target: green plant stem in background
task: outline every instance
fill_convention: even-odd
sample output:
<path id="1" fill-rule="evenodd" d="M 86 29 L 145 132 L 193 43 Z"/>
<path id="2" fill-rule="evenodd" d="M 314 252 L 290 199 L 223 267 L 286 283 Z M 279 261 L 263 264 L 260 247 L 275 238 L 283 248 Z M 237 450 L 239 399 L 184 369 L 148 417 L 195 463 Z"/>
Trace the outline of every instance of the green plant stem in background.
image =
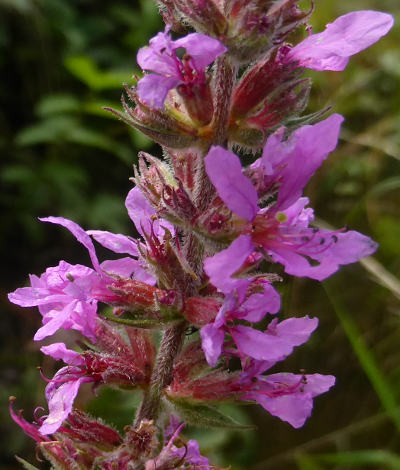
<path id="1" fill-rule="evenodd" d="M 335 287 L 335 280 L 328 280 L 323 283 L 326 292 L 345 333 L 364 371 L 371 383 L 383 406 L 399 432 L 400 432 L 400 410 L 397 405 L 395 396 L 389 383 L 380 369 L 373 352 L 369 349 L 362 335 L 347 309 L 340 299 L 339 292 L 341 291 Z"/>

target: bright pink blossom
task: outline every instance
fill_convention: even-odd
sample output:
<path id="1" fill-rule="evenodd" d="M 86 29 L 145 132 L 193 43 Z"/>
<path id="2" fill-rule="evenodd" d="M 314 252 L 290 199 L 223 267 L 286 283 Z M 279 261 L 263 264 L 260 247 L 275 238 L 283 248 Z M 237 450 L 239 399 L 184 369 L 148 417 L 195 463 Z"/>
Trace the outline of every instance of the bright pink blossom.
<path id="1" fill-rule="evenodd" d="M 96 339 L 94 332 L 96 326 L 97 310 L 97 301 L 106 300 L 111 296 L 107 286 L 115 280 L 112 276 L 121 276 L 129 278 L 133 275 L 140 280 L 154 283 L 154 278 L 145 271 L 137 259 L 129 258 L 122 258 L 118 260 L 110 260 L 100 264 L 91 238 L 77 223 L 61 217 L 47 217 L 39 220 L 64 226 L 86 247 L 89 253 L 94 269 L 80 265 L 72 265 L 62 260 L 58 266 L 48 268 L 40 277 L 30 275 L 31 287 L 21 288 L 9 294 L 9 300 L 14 303 L 23 307 L 38 306 L 39 310 L 43 317 L 43 325 L 36 333 L 34 339 L 38 341 L 53 334 L 60 328 L 67 330 L 73 329 L 78 331 L 95 343 Z M 109 234 L 109 244 L 112 240 L 115 247 L 115 238 L 119 235 Z M 125 239 L 131 243 L 130 247 L 135 246 L 131 240 Z"/>
<path id="2" fill-rule="evenodd" d="M 177 40 L 172 40 L 167 32 L 160 32 L 150 40 L 149 47 L 140 48 L 136 60 L 143 70 L 154 72 L 144 76 L 138 83 L 137 90 L 140 99 L 150 107 L 162 109 L 164 102 L 169 91 L 179 85 L 190 87 L 198 83 L 206 83 L 205 68 L 213 62 L 216 58 L 227 50 L 221 42 L 204 34 L 192 33 Z M 185 53 L 182 59 L 177 56 L 178 49 L 184 49 Z"/>
<path id="3" fill-rule="evenodd" d="M 34 336 L 34 340 L 38 341 L 53 334 L 60 328 L 67 330 L 73 329 L 79 331 L 94 342 L 96 337 L 94 333 L 96 324 L 97 301 L 91 293 L 93 288 L 99 284 L 100 280 L 98 275 L 93 269 L 80 265 L 72 265 L 62 260 L 58 266 L 48 268 L 40 277 L 30 275 L 31 287 L 20 288 L 9 294 L 9 300 L 14 303 L 23 307 L 38 306 L 39 310 L 43 317 L 43 325 Z"/>

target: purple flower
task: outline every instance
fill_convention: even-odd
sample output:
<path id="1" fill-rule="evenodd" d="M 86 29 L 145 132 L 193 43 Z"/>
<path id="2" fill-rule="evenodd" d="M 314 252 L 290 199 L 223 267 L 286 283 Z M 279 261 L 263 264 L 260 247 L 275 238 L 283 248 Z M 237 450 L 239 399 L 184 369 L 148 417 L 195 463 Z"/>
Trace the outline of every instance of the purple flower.
<path id="1" fill-rule="evenodd" d="M 95 378 L 87 376 L 84 368 L 85 360 L 79 353 L 67 349 L 63 343 L 56 343 L 41 348 L 41 351 L 57 360 L 63 360 L 68 366 L 61 368 L 49 383 L 46 388 L 46 398 L 48 402 L 49 414 L 42 423 L 39 432 L 44 435 L 52 434 L 60 427 L 62 423 L 68 416 L 72 410 L 73 403 L 78 392 L 81 384 L 87 382 L 94 382 Z"/>
<path id="2" fill-rule="evenodd" d="M 289 51 L 283 62 L 298 61 L 300 66 L 319 71 L 327 70 L 336 71 L 340 71 L 344 70 L 351 56 L 367 48 L 376 42 L 382 37 L 387 34 L 392 27 L 394 21 L 392 16 L 386 13 L 365 10 L 367 11 L 358 11 L 349 13 L 338 18 L 332 23 L 327 25 L 325 30 L 321 33 L 311 35 Z"/>
<path id="3" fill-rule="evenodd" d="M 241 398 L 246 401 L 256 401 L 273 415 L 289 423 L 296 428 L 303 426 L 304 422 L 311 414 L 314 397 L 329 390 L 335 384 L 335 377 L 317 374 L 307 375 L 298 375 L 287 373 L 280 373 L 269 375 L 261 375 L 266 371 L 272 368 L 276 363 L 286 359 L 287 354 L 283 354 L 280 358 L 274 361 L 262 361 L 247 357 L 242 358 L 242 373 L 239 381 L 241 390 L 247 390 Z M 266 333 L 280 337 L 293 347 L 301 345 L 308 341 L 310 336 L 317 326 L 318 320 L 307 317 L 301 318 L 290 318 L 279 323 L 275 318 L 267 328 Z"/>
<path id="4" fill-rule="evenodd" d="M 162 449 L 158 457 L 147 461 L 145 466 L 145 470 L 153 470 L 159 468 L 171 468 L 180 469 L 189 468 L 205 470 L 210 470 L 209 460 L 200 454 L 199 444 L 194 440 L 189 440 L 184 446 L 179 448 L 174 445 L 174 441 L 179 437 L 179 433 L 183 430 L 184 424 L 179 422 L 179 419 L 175 416 L 171 414 L 170 424 L 164 433 L 165 438 L 169 438 L 168 442 Z M 176 466 L 177 462 L 181 462 L 179 466 Z"/>
<path id="5" fill-rule="evenodd" d="M 282 360 L 292 352 L 293 348 L 306 342 L 317 326 L 318 320 L 307 316 L 303 318 L 292 318 L 279 323 L 275 319 L 271 322 L 266 331 L 262 332 L 245 325 L 236 323 L 246 321 L 250 323 L 256 323 L 262 320 L 267 313 L 276 314 L 280 308 L 280 296 L 267 281 L 260 279 L 233 279 L 232 277 L 243 263 L 243 258 L 232 256 L 242 242 L 246 242 L 245 238 L 239 237 L 226 249 L 207 259 L 205 266 L 205 270 L 209 277 L 212 284 L 225 294 L 224 302 L 214 321 L 201 329 L 202 347 L 208 363 L 214 367 L 221 354 L 226 333 L 230 335 L 237 347 L 239 356 L 245 365 L 247 357 L 255 359 L 259 367 L 272 364 Z M 241 251 L 247 256 L 246 250 Z"/>
<path id="6" fill-rule="evenodd" d="M 31 287 L 19 288 L 8 296 L 10 301 L 23 307 L 38 306 L 39 310 L 43 317 L 43 325 L 34 336 L 34 340 L 38 341 L 53 334 L 60 328 L 67 330 L 73 329 L 79 331 L 94 342 L 96 339 L 95 334 L 97 301 L 91 293 L 93 288 L 98 285 L 100 281 L 98 275 L 93 269 L 80 265 L 71 265 L 62 260 L 58 266 L 49 268 L 39 277 L 30 274 Z"/>
<path id="7" fill-rule="evenodd" d="M 313 406 L 313 398 L 328 391 L 335 384 L 335 377 L 330 375 L 310 374 L 312 375 L 298 375 L 287 373 L 279 373 L 266 376 L 260 376 L 254 377 L 248 383 L 250 390 L 241 398 L 247 401 L 256 401 L 271 414 L 290 424 L 295 428 L 303 426 L 306 420 L 311 414 Z"/>
<path id="8" fill-rule="evenodd" d="M 214 322 L 204 326 L 201 330 L 202 345 L 207 361 L 211 366 L 215 366 L 218 359 L 221 354 L 226 333 L 230 334 L 238 348 L 240 354 L 244 354 L 257 359 L 273 360 L 278 358 L 289 350 L 288 346 L 277 337 L 266 335 L 248 326 L 236 324 L 236 320 L 244 320 L 252 323 L 261 321 L 266 313 L 277 313 L 280 306 L 279 294 L 266 282 L 260 286 L 261 292 L 246 296 L 246 292 L 236 290 L 227 295 L 221 308 Z"/>
<path id="9" fill-rule="evenodd" d="M 172 40 L 167 32 L 160 32 L 150 40 L 149 47 L 140 48 L 136 60 L 143 70 L 154 72 L 143 77 L 138 83 L 137 90 L 140 99 L 150 107 L 162 109 L 169 90 L 180 85 L 191 87 L 198 83 L 206 83 L 205 68 L 228 49 L 218 40 L 199 33 L 193 33 L 177 40 Z M 177 49 L 185 49 L 185 53 L 182 59 L 177 56 Z"/>
<path id="10" fill-rule="evenodd" d="M 45 273 L 38 277 L 34 275 L 30 275 L 31 287 L 20 288 L 9 294 L 9 300 L 14 303 L 23 307 L 38 306 L 39 310 L 43 317 L 43 325 L 35 334 L 34 339 L 38 341 L 53 334 L 60 328 L 67 330 L 73 329 L 78 331 L 91 340 L 96 343 L 95 329 L 97 318 L 97 302 L 102 301 L 106 302 L 116 296 L 107 288 L 114 280 L 115 276 L 127 278 L 133 277 L 137 280 L 154 285 L 155 279 L 143 267 L 141 263 L 136 259 L 128 257 L 106 261 L 99 263 L 90 234 L 102 245 L 117 253 L 127 253 L 133 256 L 138 256 L 137 241 L 123 235 L 102 231 L 92 231 L 87 233 L 75 222 L 59 217 L 47 217 L 39 220 L 64 226 L 86 247 L 89 253 L 94 269 L 80 265 L 72 265 L 64 261 L 60 262 L 58 266 L 48 268 Z M 141 227 L 146 226 L 146 221 L 150 220 L 151 214 L 146 217 L 139 217 Z"/>
<path id="11" fill-rule="evenodd" d="M 268 190 L 271 196 L 278 193 L 275 201 L 272 197 L 265 208 L 258 208 L 258 193 L 251 181 L 243 174 L 240 160 L 235 154 L 220 147 L 212 147 L 205 159 L 206 170 L 220 197 L 231 211 L 238 215 L 243 221 L 237 221 L 236 226 L 241 226 L 241 234 L 230 247 L 229 251 L 219 257 L 232 258 L 237 262 L 243 261 L 256 250 L 268 255 L 275 261 L 283 265 L 288 274 L 322 280 L 334 273 L 342 265 L 352 263 L 373 253 L 378 245 L 367 237 L 357 232 L 340 230 L 334 232 L 327 230 L 310 228 L 309 224 L 313 219 L 313 210 L 304 207 L 309 203 L 307 198 L 300 197 L 307 182 L 328 155 L 336 146 L 341 124 L 343 120 L 342 116 L 335 114 L 325 120 L 312 126 L 304 126 L 294 132 L 288 140 L 284 142 L 282 132 L 272 135 L 265 145 L 262 157 L 252 166 L 252 170 L 261 174 L 263 191 Z M 218 257 L 206 259 L 205 266 L 206 273 L 210 269 L 224 271 L 223 260 Z M 318 265 L 312 265 L 308 259 L 316 261 Z"/>

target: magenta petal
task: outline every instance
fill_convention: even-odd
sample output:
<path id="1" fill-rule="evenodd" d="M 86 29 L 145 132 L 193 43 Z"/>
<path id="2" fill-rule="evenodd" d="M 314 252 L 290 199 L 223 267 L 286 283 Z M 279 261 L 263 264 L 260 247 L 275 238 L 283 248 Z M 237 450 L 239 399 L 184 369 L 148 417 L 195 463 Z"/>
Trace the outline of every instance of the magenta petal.
<path id="1" fill-rule="evenodd" d="M 245 261 L 253 252 L 254 246 L 250 236 L 246 235 L 241 235 L 226 249 L 221 251 L 212 257 L 206 258 L 204 265 L 204 269 L 206 273 L 210 278 L 211 283 L 224 293 L 229 293 L 236 287 L 244 283 L 248 283 L 248 281 L 237 279 L 232 279 L 231 276 L 235 274 L 242 266 Z"/>
<path id="2" fill-rule="evenodd" d="M 308 393 L 313 397 L 315 397 L 326 392 L 334 385 L 336 380 L 334 376 L 330 375 L 312 374 L 308 374 L 304 376 L 298 374 L 284 373 L 276 373 L 264 377 L 265 382 L 271 384 L 284 385 L 288 387 L 295 387 L 300 384 L 302 385 L 296 388 L 296 393 Z"/>
<path id="3" fill-rule="evenodd" d="M 261 293 L 252 294 L 249 298 L 242 303 L 241 309 L 247 313 L 242 318 L 252 323 L 260 322 L 264 317 L 266 313 L 275 314 L 280 310 L 281 301 L 280 303 L 280 297 L 276 290 L 269 284 L 265 283 L 263 287 L 264 291 Z"/>
<path id="4" fill-rule="evenodd" d="M 330 232 L 326 230 L 319 230 L 320 235 L 326 234 L 326 239 L 328 242 L 333 239 L 326 251 L 319 254 L 310 254 L 310 257 L 322 261 L 325 259 L 329 259 L 332 263 L 336 263 L 338 265 L 344 265 L 356 262 L 363 258 L 372 254 L 377 250 L 378 244 L 368 237 L 356 231 L 349 231 L 340 233 Z"/>
<path id="5" fill-rule="evenodd" d="M 250 221 L 254 218 L 258 211 L 258 195 L 251 181 L 243 174 L 240 159 L 233 153 L 220 147 L 213 146 L 205 158 L 205 166 L 208 176 L 217 190 L 218 194 L 230 210 L 246 220 Z"/>
<path id="6" fill-rule="evenodd" d="M 154 277 L 147 271 L 143 267 L 142 263 L 137 260 L 127 257 L 116 260 L 110 260 L 104 261 L 101 265 L 102 269 L 107 273 L 121 276 L 127 278 L 132 278 L 139 281 L 144 282 L 148 284 L 154 285 L 156 281 Z"/>
<path id="7" fill-rule="evenodd" d="M 277 373 L 265 377 L 261 377 L 254 390 L 245 397 L 246 399 L 255 400 L 273 415 L 287 422 L 296 428 L 303 426 L 306 420 L 311 414 L 313 403 L 313 397 L 326 392 L 335 384 L 335 377 L 316 374 L 308 375 L 304 376 L 286 373 Z"/>
<path id="8" fill-rule="evenodd" d="M 62 328 L 69 315 L 69 308 L 68 304 L 63 310 L 59 311 L 52 311 L 53 315 L 52 317 L 46 317 L 51 319 L 48 321 L 40 328 L 38 330 L 34 336 L 34 341 L 40 341 L 45 338 L 52 335 L 61 328 Z"/>
<path id="9" fill-rule="evenodd" d="M 150 234 L 152 231 L 152 227 L 156 236 L 162 238 L 164 231 L 164 227 L 174 234 L 174 227 L 170 222 L 160 219 L 155 218 L 156 212 L 155 210 L 141 192 L 138 187 L 134 187 L 128 194 L 125 203 L 129 216 L 135 225 L 137 231 L 144 237 L 144 232 Z"/>
<path id="10" fill-rule="evenodd" d="M 274 361 L 279 360 L 284 356 L 289 355 L 293 349 L 291 345 L 277 336 L 266 334 L 247 326 L 238 325 L 232 328 L 230 332 L 238 348 L 241 353 L 258 360 Z"/>
<path id="11" fill-rule="evenodd" d="M 186 53 L 190 56 L 194 63 L 195 67 L 198 71 L 202 71 L 220 55 L 226 52 L 227 48 L 218 40 L 203 34 L 196 33 L 192 33 L 175 41 L 175 48 L 179 48 L 182 47 L 186 49 Z"/>
<path id="12" fill-rule="evenodd" d="M 217 361 L 221 354 L 224 338 L 224 331 L 217 328 L 212 324 L 210 324 L 203 327 L 200 332 L 201 337 L 202 341 L 202 348 L 205 354 L 208 364 L 213 367 L 216 365 Z"/>
<path id="13" fill-rule="evenodd" d="M 344 119 L 340 114 L 334 114 L 324 120 L 314 125 L 306 125 L 295 131 L 289 139 L 285 142 L 281 142 L 279 150 L 276 149 L 276 140 L 271 146 L 269 138 L 264 149 L 262 158 L 264 167 L 270 164 L 269 160 L 273 158 L 275 165 L 274 172 L 271 176 L 272 179 L 277 179 L 280 183 L 276 208 L 281 211 L 289 207 L 298 201 L 302 194 L 304 188 L 313 174 L 319 168 L 330 152 L 336 148 L 339 136 L 341 125 Z M 281 156 L 277 160 L 277 155 Z"/>
<path id="14" fill-rule="evenodd" d="M 101 273 L 100 266 L 96 255 L 94 246 L 92 241 L 90 237 L 79 225 L 74 222 L 64 218 L 60 217 L 48 217 L 46 218 L 39 218 L 40 221 L 44 222 L 48 222 L 64 226 L 66 228 L 76 237 L 76 239 L 86 247 L 89 253 L 93 266 L 97 272 Z"/>
<path id="15" fill-rule="evenodd" d="M 306 382 L 307 382 L 304 386 L 304 390 L 309 393 L 314 397 L 327 392 L 331 387 L 335 385 L 336 379 L 333 375 L 310 374 L 312 375 L 306 374 Z"/>
<path id="16" fill-rule="evenodd" d="M 325 70 L 340 71 L 346 67 L 349 57 L 367 48 L 379 40 L 382 36 L 386 35 L 393 25 L 393 17 L 388 14 L 375 11 L 358 11 L 349 13 L 338 18 L 332 23 L 327 25 L 326 29 L 322 33 L 311 35 L 292 49 L 285 60 L 294 60 L 299 61 L 300 65 L 314 70 L 321 71 Z"/>
<path id="17" fill-rule="evenodd" d="M 84 365 L 84 360 L 80 354 L 75 351 L 67 349 L 64 343 L 53 343 L 53 344 L 39 348 L 44 354 L 48 355 L 57 360 L 61 360 L 67 364 L 72 365 Z"/>
<path id="18" fill-rule="evenodd" d="M 51 294 L 48 288 L 44 288 L 24 287 L 25 288 L 20 288 L 9 294 L 8 295 L 9 301 L 20 306 L 25 307 L 29 307 L 42 305 L 65 301 L 65 294 Z"/>
<path id="19" fill-rule="evenodd" d="M 274 397 L 269 397 L 258 393 L 256 397 L 254 397 L 259 404 L 272 415 L 277 417 L 287 422 L 296 429 L 302 427 L 311 414 L 313 406 L 313 401 L 311 395 L 307 393 L 300 394 L 299 392 L 295 394 L 291 394 Z"/>
<path id="20" fill-rule="evenodd" d="M 90 230 L 85 233 L 91 236 L 99 243 L 106 248 L 116 253 L 126 253 L 137 258 L 138 254 L 137 242 L 134 240 L 124 235 L 120 234 L 116 234 L 106 231 L 94 230 Z"/>
<path id="21" fill-rule="evenodd" d="M 191 468 L 194 470 L 210 470 L 209 462 L 208 459 L 200 454 L 199 445 L 196 440 L 189 440 L 185 446 L 186 447 L 181 447 L 171 446 L 168 454 L 177 459 L 184 459 L 185 465 L 179 468 Z M 148 468 L 152 470 L 155 469 L 157 468 L 152 466 Z"/>
<path id="22" fill-rule="evenodd" d="M 143 230 L 148 233 L 152 232 L 151 231 L 151 217 L 155 215 L 155 209 L 151 206 L 147 200 L 140 191 L 138 187 L 134 187 L 128 194 L 125 203 L 129 216 L 133 222 L 135 226 L 137 231 L 143 236 Z"/>
<path id="23" fill-rule="evenodd" d="M 275 261 L 285 266 L 285 271 L 289 274 L 301 277 L 306 276 L 320 281 L 325 279 L 338 270 L 339 266 L 357 262 L 362 258 L 370 255 L 375 252 L 378 246 L 375 242 L 368 237 L 355 231 L 344 232 L 333 232 L 321 229 L 314 233 L 310 230 L 299 231 L 298 237 L 303 235 L 309 238 L 309 242 L 306 242 L 300 245 L 274 247 L 270 251 L 271 256 Z M 306 257 L 310 258 L 321 263 L 318 265 L 311 265 Z"/>
<path id="24" fill-rule="evenodd" d="M 276 334 L 288 342 L 293 346 L 298 346 L 303 344 L 308 341 L 309 338 L 313 331 L 317 328 L 318 324 L 318 319 L 306 316 L 301 318 L 290 318 L 281 322 L 277 324 L 275 328 Z"/>
<path id="25" fill-rule="evenodd" d="M 140 67 L 144 70 L 155 72 L 166 77 L 179 77 L 179 72 L 177 68 L 177 60 L 174 50 L 174 41 L 172 41 L 168 33 L 160 32 L 151 39 L 148 48 L 147 46 L 139 49 L 137 56 L 137 61 Z"/>
<path id="26" fill-rule="evenodd" d="M 305 208 L 305 206 L 309 204 L 309 199 L 306 197 L 300 197 L 299 199 L 286 209 L 283 211 L 287 218 L 286 222 L 284 224 L 288 226 L 296 225 L 297 227 L 308 228 L 314 219 L 314 210 L 311 208 Z"/>
<path id="27" fill-rule="evenodd" d="M 162 75 L 153 74 L 149 74 L 140 79 L 137 85 L 137 90 L 140 100 L 148 106 L 157 109 L 163 109 L 165 100 L 169 91 L 173 88 L 177 86 L 180 81 L 177 77 L 166 77 Z"/>
<path id="28" fill-rule="evenodd" d="M 52 434 L 58 430 L 62 423 L 68 416 L 71 412 L 74 400 L 79 390 L 80 385 L 84 382 L 90 381 L 85 377 L 81 377 L 65 382 L 56 388 L 51 382 L 46 388 L 46 394 L 48 398 L 49 414 L 39 429 L 40 433 L 45 435 Z M 50 385 L 51 386 L 52 392 L 48 394 L 47 391 Z"/>

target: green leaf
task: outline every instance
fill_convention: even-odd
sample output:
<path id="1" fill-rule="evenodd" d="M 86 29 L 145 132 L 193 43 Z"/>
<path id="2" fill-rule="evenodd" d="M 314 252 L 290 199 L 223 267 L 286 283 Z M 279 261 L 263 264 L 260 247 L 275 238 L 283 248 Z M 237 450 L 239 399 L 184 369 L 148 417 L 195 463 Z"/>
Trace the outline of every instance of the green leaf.
<path id="1" fill-rule="evenodd" d="M 63 94 L 55 94 L 44 97 L 39 103 L 36 110 L 38 115 L 41 117 L 47 117 L 51 115 L 78 111 L 80 108 L 80 104 L 79 100 L 75 97 L 71 95 Z"/>
<path id="2" fill-rule="evenodd" d="M 176 400 L 168 397 L 168 401 L 172 404 L 176 413 L 187 423 L 194 426 L 244 430 L 255 429 L 255 426 L 249 425 L 244 425 L 239 423 L 229 416 L 225 415 L 215 408 L 210 406 L 191 403 L 182 399 Z"/>
<path id="3" fill-rule="evenodd" d="M 28 462 L 18 456 L 15 456 L 16 460 L 20 463 L 21 463 L 23 467 L 27 470 L 39 470 L 38 468 L 32 465 Z"/>
<path id="4" fill-rule="evenodd" d="M 70 73 L 87 85 L 90 89 L 98 91 L 109 89 L 120 89 L 123 83 L 129 81 L 134 71 L 104 71 L 100 70 L 95 62 L 91 58 L 84 56 L 70 56 L 65 59 L 65 66 Z"/>
<path id="5" fill-rule="evenodd" d="M 311 456 L 305 455 L 300 455 L 295 457 L 295 459 L 298 466 L 299 470 L 323 470 L 323 466 L 322 468 Z"/>
<path id="6" fill-rule="evenodd" d="M 103 314 L 102 317 L 106 320 L 117 323 L 138 328 L 162 328 L 166 323 L 159 320 L 155 320 L 141 317 L 133 318 L 124 318 L 118 317 L 112 314 Z"/>
<path id="7" fill-rule="evenodd" d="M 16 135 L 16 144 L 23 146 L 28 146 L 46 143 L 54 143 L 67 140 L 68 136 L 75 132 L 80 126 L 79 122 L 73 117 L 63 115 L 59 116 L 55 116 L 49 117 L 38 123 L 25 128 Z"/>

